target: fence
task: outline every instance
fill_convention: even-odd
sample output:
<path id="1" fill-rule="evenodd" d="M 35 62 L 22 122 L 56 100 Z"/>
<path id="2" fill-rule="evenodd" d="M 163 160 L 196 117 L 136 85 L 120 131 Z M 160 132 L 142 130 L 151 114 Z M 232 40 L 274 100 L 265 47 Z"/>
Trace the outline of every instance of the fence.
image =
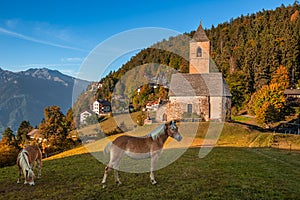
<path id="1" fill-rule="evenodd" d="M 300 135 L 300 124 L 292 123 L 281 123 L 279 126 L 274 129 L 274 132 L 277 133 L 291 134 L 295 134 Z"/>

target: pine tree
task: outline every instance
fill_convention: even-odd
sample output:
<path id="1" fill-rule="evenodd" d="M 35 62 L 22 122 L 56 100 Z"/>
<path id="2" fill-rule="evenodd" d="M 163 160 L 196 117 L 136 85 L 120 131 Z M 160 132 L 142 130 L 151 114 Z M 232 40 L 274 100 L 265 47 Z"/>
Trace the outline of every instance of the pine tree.
<path id="1" fill-rule="evenodd" d="M 27 135 L 33 128 L 28 121 L 22 121 L 18 129 L 16 138 L 18 143 L 20 147 L 23 147 L 25 143 L 27 143 L 29 140 L 30 139 L 28 135 Z"/>
<path id="2" fill-rule="evenodd" d="M 2 137 L 2 142 L 3 142 L 9 145 L 14 147 L 18 147 L 15 136 L 13 133 L 13 132 L 8 126 L 4 131 Z"/>

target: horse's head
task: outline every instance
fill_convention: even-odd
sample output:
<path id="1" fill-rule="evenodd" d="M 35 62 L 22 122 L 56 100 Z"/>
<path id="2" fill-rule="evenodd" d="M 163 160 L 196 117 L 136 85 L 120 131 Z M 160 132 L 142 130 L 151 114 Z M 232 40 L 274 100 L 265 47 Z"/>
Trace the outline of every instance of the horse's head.
<path id="1" fill-rule="evenodd" d="M 27 169 L 25 170 L 26 176 L 25 175 L 26 178 L 26 182 L 30 185 L 34 185 L 34 177 L 35 177 L 34 173 L 32 169 Z"/>
<path id="2" fill-rule="evenodd" d="M 167 123 L 167 130 L 168 136 L 169 136 L 177 140 L 177 141 L 181 141 L 182 140 L 182 136 L 180 134 L 178 130 L 178 128 L 175 121 L 171 121 L 168 125 Z"/>

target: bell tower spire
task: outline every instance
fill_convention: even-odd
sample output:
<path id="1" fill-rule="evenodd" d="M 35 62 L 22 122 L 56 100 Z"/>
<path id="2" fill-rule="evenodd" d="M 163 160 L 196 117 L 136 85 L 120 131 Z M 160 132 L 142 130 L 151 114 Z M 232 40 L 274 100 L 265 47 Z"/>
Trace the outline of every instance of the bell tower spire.
<path id="1" fill-rule="evenodd" d="M 210 49 L 210 42 L 202 26 L 202 21 L 200 21 L 200 25 L 195 33 L 193 38 L 190 42 L 190 49 L 189 60 L 190 58 L 189 72 L 190 74 L 194 74 L 209 73 L 209 65 L 210 55 L 209 57 Z"/>

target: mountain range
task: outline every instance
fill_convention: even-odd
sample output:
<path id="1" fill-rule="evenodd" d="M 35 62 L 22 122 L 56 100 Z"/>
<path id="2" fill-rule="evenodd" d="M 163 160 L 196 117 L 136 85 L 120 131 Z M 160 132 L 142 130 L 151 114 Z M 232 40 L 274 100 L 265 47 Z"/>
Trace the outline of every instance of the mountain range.
<path id="1" fill-rule="evenodd" d="M 59 106 L 64 114 L 72 105 L 73 88 L 75 83 L 78 93 L 80 93 L 85 90 L 89 83 L 88 81 L 80 80 L 70 76 L 65 75 L 56 70 L 50 70 L 46 68 L 36 69 L 31 69 L 19 72 L 11 72 L 0 68 L 0 133 L 3 132 L 6 127 L 10 127 L 12 130 L 16 131 L 23 120 L 29 121 L 31 125 L 36 126 L 40 123 L 43 117 L 43 111 L 45 107 L 55 105 Z M 76 97 L 79 94 L 75 94 Z M 78 90 L 79 87 L 81 91 Z"/>

